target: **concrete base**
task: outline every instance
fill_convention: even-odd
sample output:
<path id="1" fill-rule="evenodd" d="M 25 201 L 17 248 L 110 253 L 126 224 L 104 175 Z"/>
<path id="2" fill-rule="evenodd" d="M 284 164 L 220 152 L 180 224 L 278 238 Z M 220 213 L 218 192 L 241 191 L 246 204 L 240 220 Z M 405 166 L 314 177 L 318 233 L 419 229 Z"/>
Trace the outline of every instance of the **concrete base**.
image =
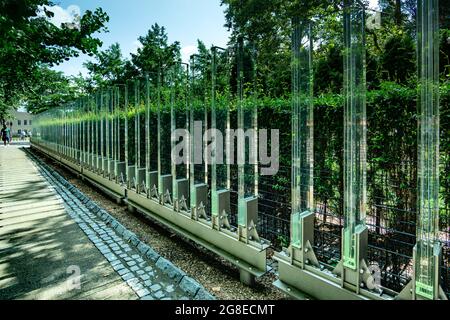
<path id="1" fill-rule="evenodd" d="M 255 278 L 256 279 L 254 275 L 249 272 L 245 270 L 241 269 L 240 272 L 240 282 L 250 287 L 254 287 L 256 282 Z"/>

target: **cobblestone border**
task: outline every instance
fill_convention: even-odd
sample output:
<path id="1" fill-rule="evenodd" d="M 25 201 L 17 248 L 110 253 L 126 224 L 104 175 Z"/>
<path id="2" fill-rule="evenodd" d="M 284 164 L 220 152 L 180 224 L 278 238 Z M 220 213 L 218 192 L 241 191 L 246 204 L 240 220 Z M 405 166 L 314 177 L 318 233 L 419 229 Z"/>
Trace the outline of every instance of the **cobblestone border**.
<path id="1" fill-rule="evenodd" d="M 215 297 L 196 281 L 169 261 L 161 256 L 152 248 L 143 242 L 132 232 L 128 230 L 104 209 L 84 194 L 30 151 L 26 150 L 27 154 L 32 158 L 41 174 L 48 180 L 64 203 L 68 213 L 109 262 L 113 268 L 139 297 L 143 300 L 169 300 L 166 295 L 174 292 L 176 288 L 187 294 L 179 300 L 215 300 Z M 149 261 L 162 273 L 172 280 L 172 285 L 163 289 L 160 284 L 151 282 L 149 274 L 154 273 L 153 267 L 146 265 L 145 259 Z M 95 223 L 94 218 L 100 219 L 102 223 Z M 134 251 L 138 251 L 136 255 L 128 255 Z"/>

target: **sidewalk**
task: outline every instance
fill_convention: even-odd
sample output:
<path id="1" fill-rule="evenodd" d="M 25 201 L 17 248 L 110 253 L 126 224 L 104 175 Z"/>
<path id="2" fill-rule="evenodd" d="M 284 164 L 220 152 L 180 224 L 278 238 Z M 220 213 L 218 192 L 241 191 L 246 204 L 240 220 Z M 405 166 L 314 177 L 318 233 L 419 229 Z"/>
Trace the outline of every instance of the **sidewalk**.
<path id="1" fill-rule="evenodd" d="M 23 150 L 16 146 L 0 147 L 0 300 L 9 299 L 117 299 L 122 300 L 137 299 L 136 295 L 115 271 L 110 264 L 66 212 L 63 201 L 50 186 Z"/>

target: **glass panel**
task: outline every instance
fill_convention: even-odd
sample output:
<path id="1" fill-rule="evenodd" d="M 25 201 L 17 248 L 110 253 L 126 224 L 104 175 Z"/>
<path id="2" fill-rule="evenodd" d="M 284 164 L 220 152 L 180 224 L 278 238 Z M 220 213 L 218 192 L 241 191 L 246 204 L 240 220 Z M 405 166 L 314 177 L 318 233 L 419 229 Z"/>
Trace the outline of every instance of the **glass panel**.
<path id="1" fill-rule="evenodd" d="M 311 31 L 311 25 L 309 21 L 303 21 L 298 18 L 293 18 L 292 52 L 292 151 L 292 233 L 291 237 L 292 245 L 299 247 L 301 244 L 301 233 L 300 222 L 301 214 L 312 212 L 314 204 L 313 199 L 313 180 L 314 158 L 313 141 L 314 137 L 313 92 L 312 44 Z"/>
<path id="2" fill-rule="evenodd" d="M 187 179 L 189 176 L 188 165 L 188 156 L 189 137 L 186 135 L 181 138 L 175 139 L 175 131 L 180 130 L 188 130 L 189 128 L 188 123 L 189 119 L 188 96 L 189 66 L 185 64 L 176 64 L 172 70 L 171 75 L 171 94 L 170 98 L 171 114 L 171 151 L 175 151 L 177 145 L 183 141 L 185 144 L 185 149 L 176 156 L 184 158 L 187 157 L 185 160 L 178 159 L 181 163 L 177 164 L 176 159 L 171 159 L 172 169 L 172 178 L 173 196 L 175 200 L 179 200 L 177 179 Z"/>
<path id="3" fill-rule="evenodd" d="M 160 194 L 165 194 L 167 190 L 163 190 L 163 182 L 162 177 L 166 175 L 170 175 L 172 170 L 171 151 L 171 111 L 172 89 L 172 78 L 170 73 L 163 73 L 159 76 L 161 77 L 160 93 L 160 98 L 158 102 L 158 153 L 158 169 L 159 183 L 158 190 Z"/>
<path id="4" fill-rule="evenodd" d="M 254 56 L 254 49 L 252 45 L 246 43 L 241 39 L 238 46 L 238 66 L 237 70 L 238 82 L 238 129 L 237 150 L 238 172 L 238 224 L 245 227 L 247 219 L 246 215 L 247 211 L 245 208 L 246 204 L 246 199 L 251 198 L 258 197 L 258 161 L 257 106 L 256 79 L 256 68 Z"/>
<path id="5" fill-rule="evenodd" d="M 158 99 L 158 74 L 153 74 L 148 76 L 146 80 L 146 134 L 145 132 L 146 140 L 146 164 L 147 172 L 158 172 L 158 107 L 157 103 Z M 146 188 L 151 188 L 154 187 L 149 185 L 149 180 Z"/>
<path id="6" fill-rule="evenodd" d="M 435 246 L 438 242 L 439 218 L 439 87 L 439 12 L 438 0 L 418 0 L 418 55 L 420 90 L 419 108 L 420 116 L 419 120 L 420 126 L 419 133 L 418 194 L 418 206 L 419 212 L 417 230 L 417 244 L 415 273 L 416 281 L 416 294 L 428 299 L 434 299 L 437 266 L 435 266 L 434 251 Z"/>
<path id="7" fill-rule="evenodd" d="M 212 50 L 212 84 L 211 107 L 211 128 L 218 135 L 212 139 L 211 164 L 211 215 L 219 215 L 218 192 L 231 189 L 229 157 L 230 153 L 229 146 L 230 138 L 228 134 L 230 127 L 230 73 L 231 75 L 229 56 L 229 52 L 220 48 L 214 47 Z"/>
<path id="8" fill-rule="evenodd" d="M 364 7 L 358 0 L 346 0 L 344 11 L 344 31 L 345 35 L 344 54 L 344 89 L 345 99 L 344 122 L 344 137 L 345 141 L 344 148 L 344 210 L 345 220 L 343 246 L 343 256 L 344 266 L 355 269 L 357 264 L 356 255 L 355 233 L 358 229 L 365 226 L 366 214 L 366 133 L 367 129 L 366 116 L 366 72 L 365 49 L 365 12 Z"/>
<path id="9" fill-rule="evenodd" d="M 203 157 L 207 146 L 203 135 L 208 129 L 208 105 L 210 98 L 208 83 L 208 70 L 202 66 L 206 65 L 205 57 L 194 55 L 191 58 L 191 75 L 190 98 L 190 106 L 189 125 L 191 137 L 190 144 L 190 184 L 191 196 L 190 198 L 191 208 L 196 207 L 196 198 L 195 185 L 200 184 L 208 184 L 208 164 L 207 157 Z"/>

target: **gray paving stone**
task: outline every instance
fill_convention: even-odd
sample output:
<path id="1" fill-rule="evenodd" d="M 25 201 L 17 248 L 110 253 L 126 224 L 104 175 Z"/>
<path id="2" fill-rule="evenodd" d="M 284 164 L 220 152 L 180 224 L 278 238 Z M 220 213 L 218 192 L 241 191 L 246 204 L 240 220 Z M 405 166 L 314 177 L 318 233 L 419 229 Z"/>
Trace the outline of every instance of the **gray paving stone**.
<path id="1" fill-rule="evenodd" d="M 150 287 L 150 289 L 152 292 L 156 292 L 162 289 L 161 285 L 157 284 L 152 285 Z"/>
<path id="2" fill-rule="evenodd" d="M 203 288 L 201 288 L 198 292 L 194 298 L 196 300 L 215 300 L 217 299 Z"/>
<path id="3" fill-rule="evenodd" d="M 150 292 L 146 289 L 145 288 L 137 291 L 136 290 L 136 294 L 141 298 L 148 297 L 146 296 L 150 295 Z"/>
<path id="4" fill-rule="evenodd" d="M 117 257 L 113 254 L 112 253 L 110 254 L 105 255 L 106 259 L 110 262 L 117 260 Z"/>
<path id="5" fill-rule="evenodd" d="M 127 281 L 126 281 L 128 285 L 131 285 L 129 286 L 139 284 L 139 280 L 137 278 L 133 278 L 131 279 Z"/>
<path id="6" fill-rule="evenodd" d="M 186 274 L 178 268 L 175 266 L 169 261 L 161 257 L 156 263 L 156 267 L 166 274 L 167 275 L 177 283 L 179 283 Z"/>
<path id="7" fill-rule="evenodd" d="M 150 280 L 146 280 L 145 282 L 144 280 L 144 285 L 148 287 L 151 287 L 153 284 L 154 283 Z"/>
<path id="8" fill-rule="evenodd" d="M 133 279 L 135 277 L 133 273 L 129 272 L 131 273 L 128 273 L 122 276 L 122 278 L 125 282 L 126 281 Z"/>
<path id="9" fill-rule="evenodd" d="M 118 272 L 126 268 L 125 267 L 123 264 L 120 263 L 115 265 L 114 264 L 113 269 Z M 126 269 L 125 271 L 127 271 Z"/>
<path id="10" fill-rule="evenodd" d="M 182 290 L 191 296 L 194 297 L 200 289 L 201 287 L 198 282 L 191 278 L 187 276 L 184 276 L 179 285 Z"/>
<path id="11" fill-rule="evenodd" d="M 137 247 L 138 251 L 142 254 L 145 255 L 150 248 L 149 246 L 142 242 L 140 242 Z"/>
<path id="12" fill-rule="evenodd" d="M 139 258 L 134 260 L 139 264 L 146 262 L 141 258 Z"/>
<path id="13" fill-rule="evenodd" d="M 154 262 L 157 262 L 160 257 L 161 256 L 157 253 L 151 248 L 147 251 L 146 256 L 149 260 L 150 260 Z"/>
<path id="14" fill-rule="evenodd" d="M 159 291 L 155 293 L 154 296 L 157 299 L 161 300 L 166 297 L 165 293 L 163 291 Z"/>
<path id="15" fill-rule="evenodd" d="M 145 274 L 145 272 L 141 270 L 140 271 L 138 267 L 138 270 L 135 272 L 140 276 L 141 276 Z"/>
<path id="16" fill-rule="evenodd" d="M 133 272 L 136 272 L 140 270 L 140 268 L 138 266 L 134 266 L 129 269 Z"/>
<path id="17" fill-rule="evenodd" d="M 123 276 L 131 272 L 126 268 L 122 268 L 124 269 L 119 269 L 121 270 L 117 271 L 120 276 Z"/>
<path id="18" fill-rule="evenodd" d="M 176 290 L 175 289 L 173 285 L 170 285 L 166 287 L 165 290 L 167 293 L 172 293 Z"/>
<path id="19" fill-rule="evenodd" d="M 140 241 L 137 236 L 133 236 L 128 240 L 135 246 L 137 246 L 138 245 Z"/>
<path id="20" fill-rule="evenodd" d="M 121 264 L 120 260 L 117 259 L 111 262 L 111 266 L 113 266 L 113 267 L 117 265 Z"/>
<path id="21" fill-rule="evenodd" d="M 149 276 L 145 274 L 141 275 L 140 278 L 144 281 L 146 281 L 150 279 L 150 276 Z"/>
<path id="22" fill-rule="evenodd" d="M 151 301 L 155 300 L 152 296 L 148 295 L 149 296 L 146 296 L 140 299 L 143 301 Z"/>
<path id="23" fill-rule="evenodd" d="M 130 285 L 130 286 L 133 290 L 134 291 L 136 292 L 140 290 L 145 289 L 143 285 L 141 283 L 138 283 L 134 284 Z"/>
<path id="24" fill-rule="evenodd" d="M 131 267 L 136 266 L 136 262 L 133 260 L 129 260 L 131 261 L 127 261 L 127 264 Z"/>

